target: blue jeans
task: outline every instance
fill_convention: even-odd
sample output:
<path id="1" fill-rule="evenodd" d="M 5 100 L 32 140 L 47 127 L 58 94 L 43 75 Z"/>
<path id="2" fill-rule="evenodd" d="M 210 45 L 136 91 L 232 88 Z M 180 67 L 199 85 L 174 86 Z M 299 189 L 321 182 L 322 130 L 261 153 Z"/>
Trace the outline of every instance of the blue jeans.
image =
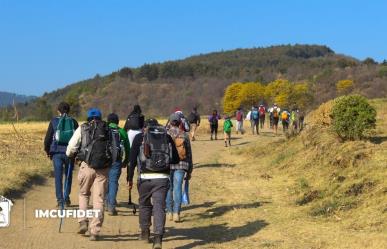
<path id="1" fill-rule="evenodd" d="M 69 201 L 69 197 L 71 192 L 72 178 L 73 171 L 74 165 L 68 157 L 64 154 L 59 153 L 53 155 L 52 158 L 54 168 L 55 184 L 57 202 L 59 203 L 63 203 L 65 199 L 65 201 Z M 63 189 L 66 185 L 64 187 L 63 184 L 63 175 L 65 175 L 65 184 L 67 181 L 67 187 L 68 188 L 63 190 Z M 68 180 L 67 178 L 68 175 Z"/>
<path id="2" fill-rule="evenodd" d="M 183 170 L 173 170 L 171 171 L 170 180 L 170 186 L 167 194 L 166 203 L 167 212 L 170 213 L 180 213 L 181 208 L 182 196 L 182 190 L 183 180 L 185 175 L 185 171 Z"/>
<path id="3" fill-rule="evenodd" d="M 119 183 L 119 179 L 121 174 L 122 161 L 118 161 L 114 163 L 113 163 L 109 171 L 108 186 L 107 194 L 106 196 L 107 202 L 107 206 L 108 210 L 111 210 L 115 209 L 117 203 L 116 198 L 118 190 Z"/>

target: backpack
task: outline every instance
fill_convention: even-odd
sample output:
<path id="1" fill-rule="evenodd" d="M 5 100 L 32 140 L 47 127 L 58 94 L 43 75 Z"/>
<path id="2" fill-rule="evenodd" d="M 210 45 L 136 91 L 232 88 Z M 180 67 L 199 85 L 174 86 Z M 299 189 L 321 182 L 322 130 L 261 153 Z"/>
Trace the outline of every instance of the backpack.
<path id="1" fill-rule="evenodd" d="M 281 115 L 281 119 L 284 121 L 287 121 L 288 119 L 288 113 L 285 111 L 283 111 Z"/>
<path id="2" fill-rule="evenodd" d="M 110 144 L 110 148 L 112 160 L 112 162 L 116 162 L 122 159 L 124 150 L 123 145 L 121 142 L 121 137 L 118 128 L 109 128 L 109 139 L 111 143 Z"/>
<path id="3" fill-rule="evenodd" d="M 67 145 L 73 135 L 74 131 L 74 123 L 73 119 L 65 114 L 59 118 L 58 124 L 56 128 L 55 135 L 55 142 L 56 140 L 59 145 Z"/>
<path id="4" fill-rule="evenodd" d="M 243 117 L 242 112 L 241 111 L 237 111 L 236 116 L 236 120 L 238 121 L 242 121 Z"/>
<path id="5" fill-rule="evenodd" d="M 218 123 L 218 121 L 217 116 L 211 115 L 208 117 L 208 121 L 209 121 L 211 125 L 217 125 Z"/>
<path id="6" fill-rule="evenodd" d="M 197 116 L 199 115 L 195 114 L 197 113 L 191 112 L 188 117 L 188 119 L 189 123 L 193 124 L 197 123 L 198 119 Z"/>
<path id="7" fill-rule="evenodd" d="M 177 137 L 174 138 L 175 145 L 179 156 L 180 160 L 185 160 L 187 156 L 186 142 L 185 139 L 184 134 L 180 133 Z"/>
<path id="8" fill-rule="evenodd" d="M 231 127 L 233 126 L 231 120 L 227 119 L 229 120 L 226 120 L 224 123 L 224 128 L 223 126 L 224 132 L 228 133 L 231 132 Z"/>
<path id="9" fill-rule="evenodd" d="M 265 116 L 265 109 L 262 105 L 259 109 L 259 114 L 261 117 Z"/>
<path id="10" fill-rule="evenodd" d="M 127 130 L 131 129 L 132 130 L 138 130 L 143 128 L 144 122 L 144 116 L 140 114 L 136 113 L 133 113 L 128 116 L 125 126 L 126 131 Z"/>
<path id="11" fill-rule="evenodd" d="M 277 108 L 274 108 L 273 111 L 273 118 L 277 118 L 275 119 L 279 118 L 279 116 Z"/>
<path id="12" fill-rule="evenodd" d="M 256 108 L 252 110 L 251 115 L 251 119 L 254 120 L 258 120 L 259 118 L 259 113 L 257 109 Z"/>
<path id="13" fill-rule="evenodd" d="M 88 164 L 91 168 L 98 169 L 105 168 L 110 166 L 112 162 L 111 144 L 110 137 L 111 139 L 110 130 L 106 122 L 102 121 L 92 121 L 88 123 L 82 124 L 81 129 L 81 147 L 77 155 L 77 159 L 83 161 Z"/>
<path id="14" fill-rule="evenodd" d="M 141 167 L 140 171 L 163 172 L 169 170 L 170 166 L 170 162 L 172 158 L 172 149 L 170 144 L 169 144 L 167 131 L 164 127 L 160 126 L 152 126 L 147 128 L 144 134 L 143 142 L 140 148 L 139 160 L 141 161 Z"/>

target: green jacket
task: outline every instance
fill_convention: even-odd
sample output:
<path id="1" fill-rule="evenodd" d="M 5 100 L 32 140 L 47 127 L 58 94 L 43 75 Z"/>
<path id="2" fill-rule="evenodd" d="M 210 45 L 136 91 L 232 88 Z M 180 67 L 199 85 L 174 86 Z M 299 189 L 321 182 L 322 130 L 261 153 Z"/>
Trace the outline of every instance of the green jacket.
<path id="1" fill-rule="evenodd" d="M 118 129 L 120 135 L 121 143 L 123 143 L 125 150 L 125 152 L 123 162 L 125 164 L 127 164 L 129 161 L 130 146 L 128 136 L 126 132 L 123 128 L 118 127 L 118 125 L 114 123 L 109 123 L 109 127 L 111 128 Z"/>

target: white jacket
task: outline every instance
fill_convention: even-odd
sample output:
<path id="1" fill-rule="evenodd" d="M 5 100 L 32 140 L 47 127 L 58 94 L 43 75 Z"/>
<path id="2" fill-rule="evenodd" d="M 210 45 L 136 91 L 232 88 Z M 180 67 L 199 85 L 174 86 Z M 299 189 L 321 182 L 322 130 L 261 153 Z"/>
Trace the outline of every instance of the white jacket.
<path id="1" fill-rule="evenodd" d="M 77 152 L 79 147 L 80 147 L 81 143 L 81 126 L 79 126 L 75 131 L 69 142 L 67 147 L 66 154 L 69 157 L 73 157 L 76 152 Z"/>

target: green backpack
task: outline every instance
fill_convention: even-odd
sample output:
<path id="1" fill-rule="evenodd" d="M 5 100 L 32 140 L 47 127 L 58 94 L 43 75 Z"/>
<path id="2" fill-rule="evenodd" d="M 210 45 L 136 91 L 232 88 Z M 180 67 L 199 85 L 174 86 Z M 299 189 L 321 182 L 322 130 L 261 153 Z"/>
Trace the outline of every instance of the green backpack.
<path id="1" fill-rule="evenodd" d="M 231 127 L 233 126 L 231 120 L 225 120 L 224 125 L 224 132 L 228 133 L 231 132 Z"/>
<path id="2" fill-rule="evenodd" d="M 55 135 L 55 140 L 56 140 L 58 144 L 65 145 L 67 145 L 73 135 L 74 131 L 74 123 L 72 118 L 66 115 L 64 115 L 59 118 L 58 126 L 57 124 Z"/>

